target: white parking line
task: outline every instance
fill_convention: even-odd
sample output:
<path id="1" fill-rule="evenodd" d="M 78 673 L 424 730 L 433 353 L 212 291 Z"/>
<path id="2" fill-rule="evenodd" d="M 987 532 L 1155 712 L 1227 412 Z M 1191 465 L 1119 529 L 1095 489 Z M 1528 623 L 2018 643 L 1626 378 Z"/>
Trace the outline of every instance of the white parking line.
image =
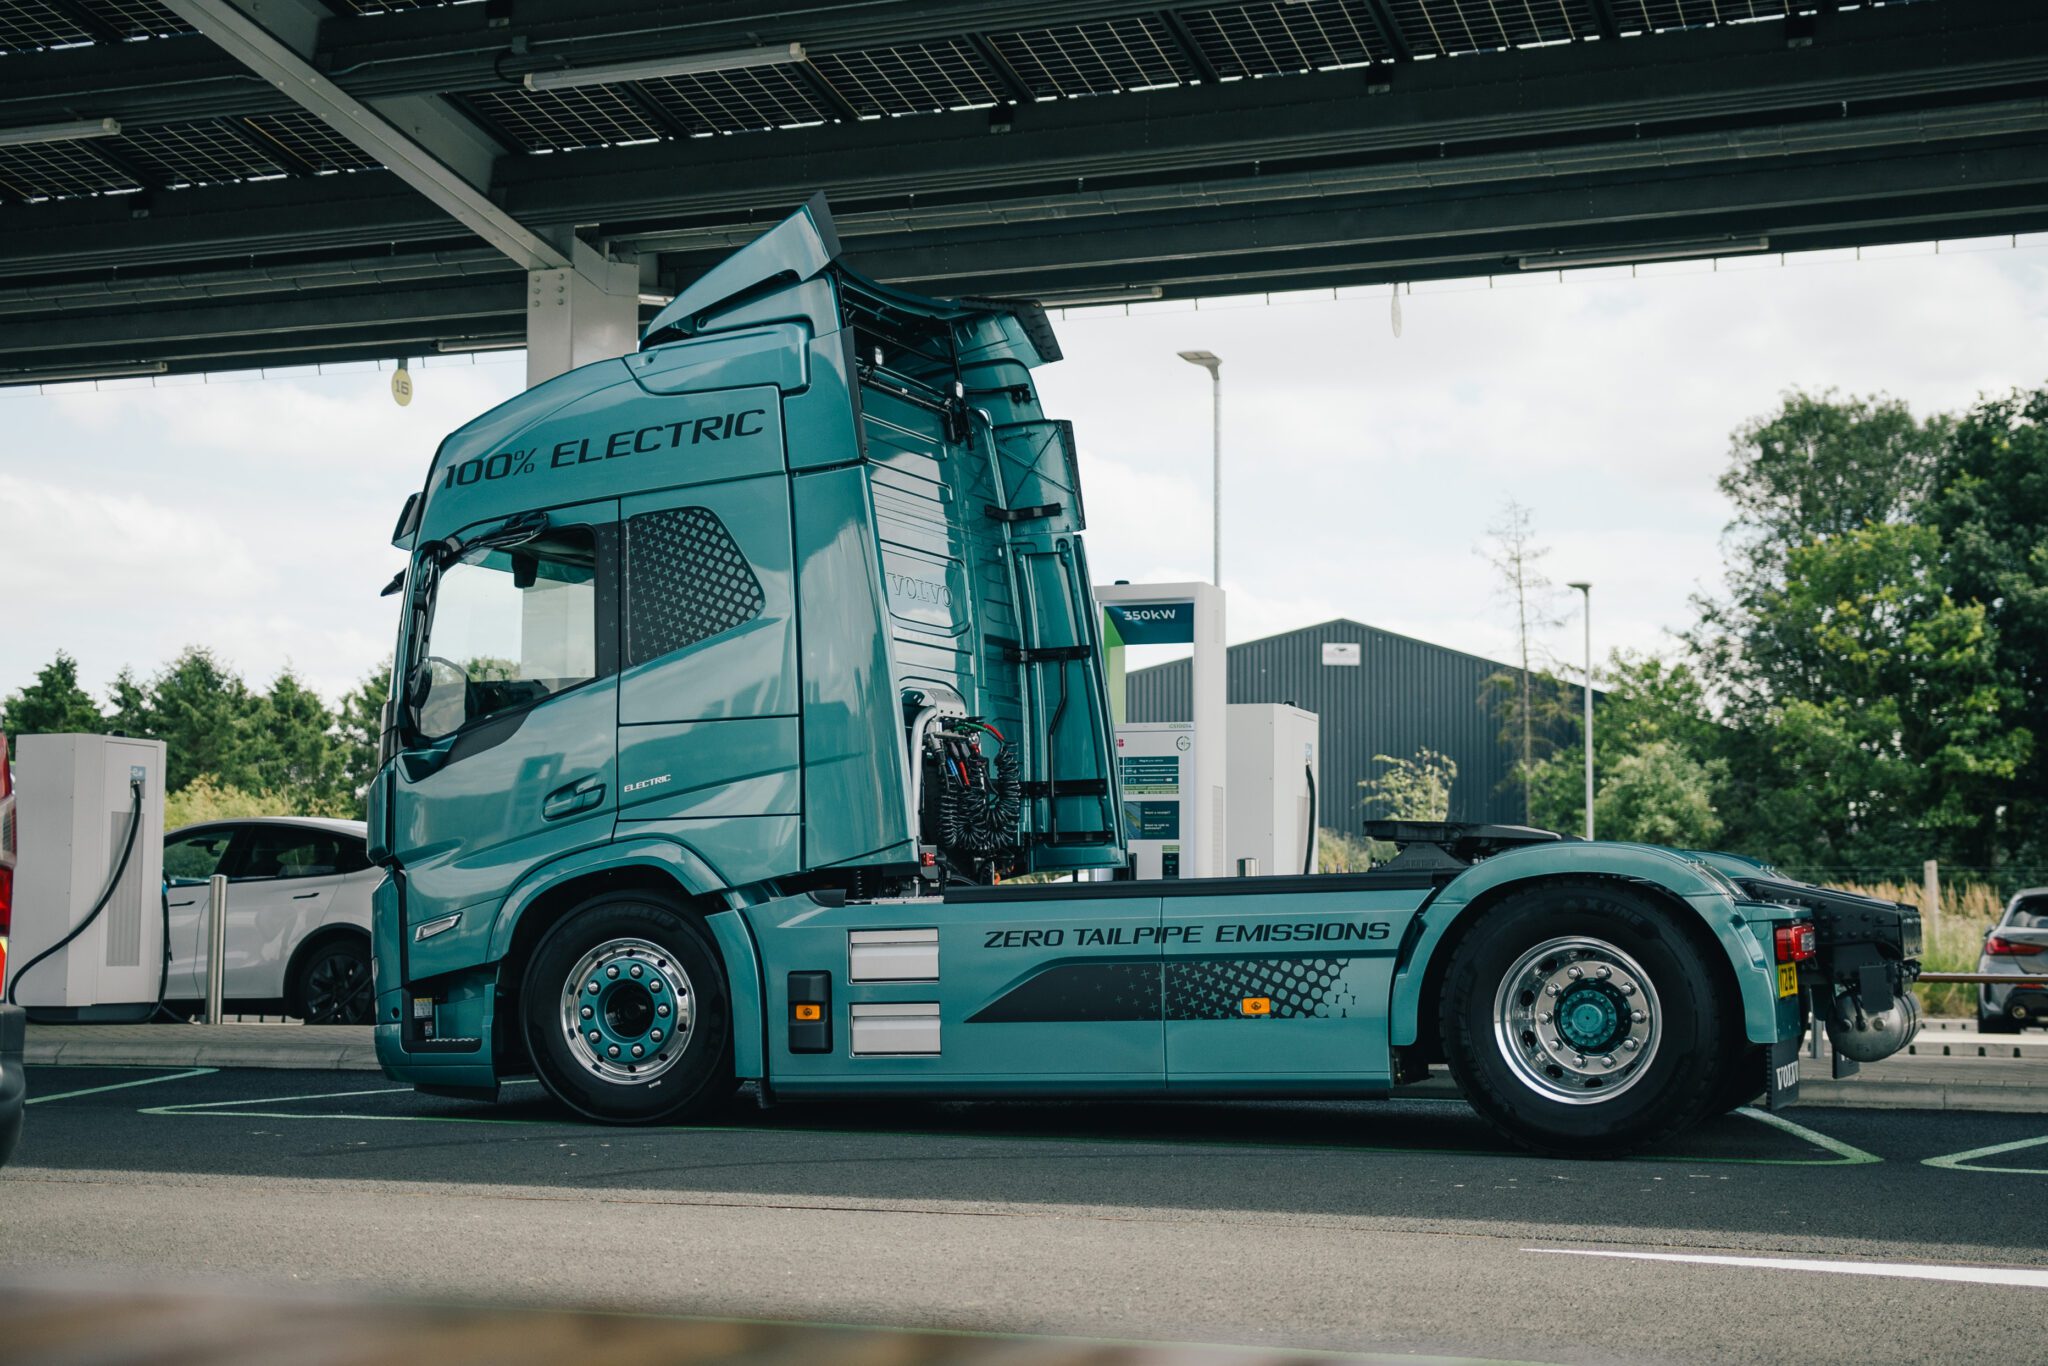
<path id="1" fill-rule="evenodd" d="M 1992 1145 L 1923 1160 L 1923 1165 L 1941 1169 L 1996 1174 L 2020 1174 L 2048 1176 L 2048 1167 L 2010 1167 L 1973 1165 L 1977 1159 L 2048 1145 L 2048 1135 Z"/>
<path id="2" fill-rule="evenodd" d="M 1562 1255 L 1856 1275 L 2042 1289 L 2048 1289 L 2048 1270 L 1874 1262 L 1828 1261 L 1807 1259 L 1718 1255 L 1633 1252 L 1554 1248 L 1523 1248 L 1524 1252 L 1552 1255 Z"/>
<path id="3" fill-rule="evenodd" d="M 1880 1163 L 1884 1160 L 1876 1155 L 1797 1123 L 1773 1112 L 1745 1106 L 1739 1108 L 1738 1113 L 1793 1135 L 1837 1155 L 1839 1163 L 1805 1163 L 1786 1161 L 1783 1165 L 1859 1165 Z"/>
<path id="4" fill-rule="evenodd" d="M 201 1067 L 165 1075 L 137 1079 L 100 1086 L 47 1095 L 31 1095 L 24 1103 L 30 1105 L 46 1103 L 124 1089 L 216 1073 L 217 1068 Z"/>

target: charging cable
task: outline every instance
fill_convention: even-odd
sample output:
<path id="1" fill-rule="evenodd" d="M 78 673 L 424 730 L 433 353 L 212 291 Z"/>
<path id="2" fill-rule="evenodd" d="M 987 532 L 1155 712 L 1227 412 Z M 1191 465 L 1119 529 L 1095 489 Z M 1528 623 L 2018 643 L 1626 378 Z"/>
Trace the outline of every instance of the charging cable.
<path id="1" fill-rule="evenodd" d="M 6 1003 L 15 1005 L 20 982 L 33 968 L 69 945 L 94 923 L 109 903 L 124 874 L 132 854 L 141 823 L 144 783 L 143 778 L 131 778 L 132 807 L 130 827 L 118 861 L 107 884 L 89 913 L 72 930 L 56 943 L 40 952 L 14 973 L 6 991 Z"/>

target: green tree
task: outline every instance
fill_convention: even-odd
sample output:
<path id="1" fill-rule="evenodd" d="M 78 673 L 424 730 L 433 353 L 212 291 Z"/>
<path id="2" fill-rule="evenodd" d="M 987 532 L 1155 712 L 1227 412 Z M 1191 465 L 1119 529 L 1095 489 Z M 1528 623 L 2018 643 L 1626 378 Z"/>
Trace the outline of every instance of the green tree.
<path id="1" fill-rule="evenodd" d="M 222 786 L 257 792 L 263 785 L 253 761 L 251 738 L 257 724 L 258 699 L 253 698 L 245 682 L 206 647 L 188 647 L 150 681 L 147 708 L 151 736 L 167 743 L 167 788 L 180 791 L 201 775 L 210 775 Z"/>
<path id="2" fill-rule="evenodd" d="M 1998 671 L 1996 641 L 1983 604 L 1957 602 L 1945 588 L 1941 533 L 1932 526 L 1872 525 L 1797 548 L 1787 556 L 1784 585 L 1759 592 L 1745 606 L 1745 633 L 1733 668 L 1739 682 L 1729 712 L 1738 729 L 1730 757 L 1736 792 L 1726 810 L 1741 811 L 1752 841 L 1781 863 L 1908 872 L 1927 856 L 1982 866 L 1996 841 L 1996 811 L 2012 780 L 2033 753 L 2033 734 L 2016 723 L 2015 695 Z"/>
<path id="3" fill-rule="evenodd" d="M 1999 681 L 2015 695 L 2012 722 L 2037 738 L 2035 750 L 2004 792 L 2000 842 L 2005 857 L 2022 864 L 2048 865 L 2048 742 L 2048 667 L 2048 388 L 1982 400 L 1954 424 L 1937 463 L 1927 518 L 1944 537 L 1948 590 L 1959 600 L 1983 603 Z"/>
<path id="4" fill-rule="evenodd" d="M 108 717 L 109 733 L 138 738 L 148 738 L 153 734 L 148 686 L 136 678 L 131 667 L 124 665 L 109 688 L 109 702 L 112 710 Z"/>
<path id="5" fill-rule="evenodd" d="M 1368 818 L 1434 821 L 1447 820 L 1452 790 L 1458 770 L 1457 762 L 1446 755 L 1423 748 L 1407 759 L 1374 754 L 1374 762 L 1386 766 L 1380 773 L 1359 783 Z"/>
<path id="6" fill-rule="evenodd" d="M 1598 783 L 1595 799 L 1596 832 L 1606 838 L 1677 847 L 1706 847 L 1716 843 L 1724 826 L 1714 806 L 1715 773 L 1710 765 L 1699 760 L 1673 740 L 1655 740 L 1621 757 Z"/>
<path id="7" fill-rule="evenodd" d="M 1772 579 L 1791 549 L 1823 537 L 1854 532 L 1871 523 L 1910 521 L 1928 492 L 1948 420 L 1917 421 L 1904 403 L 1884 396 L 1838 398 L 1832 390 L 1818 395 L 1795 389 L 1786 393 L 1777 412 L 1747 423 L 1734 434 L 1730 467 L 1718 483 L 1737 511 L 1730 529 L 1735 541 L 1737 576 L 1756 571 Z"/>
<path id="8" fill-rule="evenodd" d="M 301 814 L 356 815 L 359 808 L 346 776 L 347 753 L 336 727 L 336 718 L 323 701 L 287 667 L 251 708 L 244 761 L 255 772 L 255 790 L 286 795 Z"/>
<path id="9" fill-rule="evenodd" d="M 365 792 L 377 769 L 382 725 L 382 710 L 389 695 L 392 663 L 388 656 L 383 664 L 363 677 L 356 687 L 342 696 L 339 717 L 339 732 L 343 755 L 343 774 L 350 791 L 357 794 Z"/>
<path id="10" fill-rule="evenodd" d="M 1657 766 L 1669 770 L 1683 760 L 1689 773 L 1696 770 L 1711 814 L 1716 808 L 1727 765 L 1721 755 L 1727 740 L 1725 728 L 1713 717 L 1702 680 L 1690 665 L 1640 653 L 1616 651 L 1596 674 L 1595 745 L 1596 833 L 1604 838 L 1647 841 L 1646 826 L 1608 815 L 1603 790 L 1624 762 L 1662 745 Z M 1530 786 L 1536 823 L 1548 829 L 1575 831 L 1584 828 L 1583 740 L 1561 747 L 1538 764 Z M 1691 829 L 1705 831 L 1704 823 L 1694 822 Z M 1694 842 L 1711 837 L 1701 832 Z"/>
<path id="11" fill-rule="evenodd" d="M 1378 774 L 1359 783 L 1367 819 L 1441 821 L 1448 819 L 1451 797 L 1458 770 L 1455 759 L 1423 747 L 1407 759 L 1376 753 L 1374 762 L 1385 766 Z M 1384 862 L 1396 856 L 1397 846 L 1387 841 L 1368 841 L 1370 862 Z M 1356 856 L 1348 849 L 1340 855 L 1348 859 Z"/>
<path id="12" fill-rule="evenodd" d="M 103 733 L 107 725 L 92 697 L 78 684 L 78 662 L 71 656 L 59 650 L 52 662 L 39 670 L 33 683 L 0 701 L 0 730 L 11 739 L 22 734 Z"/>

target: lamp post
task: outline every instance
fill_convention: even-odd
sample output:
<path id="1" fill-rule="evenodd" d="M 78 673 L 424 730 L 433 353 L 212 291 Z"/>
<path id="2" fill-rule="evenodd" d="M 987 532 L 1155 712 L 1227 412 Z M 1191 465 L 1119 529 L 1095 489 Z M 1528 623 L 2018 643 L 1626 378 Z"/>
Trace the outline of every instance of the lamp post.
<path id="1" fill-rule="evenodd" d="M 1221 502 L 1222 466 L 1220 357 L 1207 350 L 1179 351 L 1179 358 L 1208 370 L 1212 381 L 1213 412 L 1212 423 L 1213 467 L 1213 557 L 1212 582 L 1220 589 L 1221 539 L 1222 517 Z"/>
<path id="2" fill-rule="evenodd" d="M 1584 605 L 1584 718 L 1583 729 L 1585 805 L 1584 829 L 1586 840 L 1594 839 L 1594 768 L 1593 745 L 1592 656 L 1590 621 L 1590 582 L 1572 582 L 1567 586 L 1582 593 Z"/>

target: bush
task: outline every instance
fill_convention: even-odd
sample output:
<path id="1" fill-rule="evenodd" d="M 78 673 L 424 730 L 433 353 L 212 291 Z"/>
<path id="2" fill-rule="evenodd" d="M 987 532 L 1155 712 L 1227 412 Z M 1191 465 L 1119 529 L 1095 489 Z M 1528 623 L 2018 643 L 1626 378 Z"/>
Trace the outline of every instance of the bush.
<path id="1" fill-rule="evenodd" d="M 200 775 L 181 790 L 168 795 L 165 802 L 165 829 L 171 830 L 212 821 L 298 815 L 289 800 L 268 792 L 249 792 L 236 787 L 224 785 L 210 775 Z"/>

